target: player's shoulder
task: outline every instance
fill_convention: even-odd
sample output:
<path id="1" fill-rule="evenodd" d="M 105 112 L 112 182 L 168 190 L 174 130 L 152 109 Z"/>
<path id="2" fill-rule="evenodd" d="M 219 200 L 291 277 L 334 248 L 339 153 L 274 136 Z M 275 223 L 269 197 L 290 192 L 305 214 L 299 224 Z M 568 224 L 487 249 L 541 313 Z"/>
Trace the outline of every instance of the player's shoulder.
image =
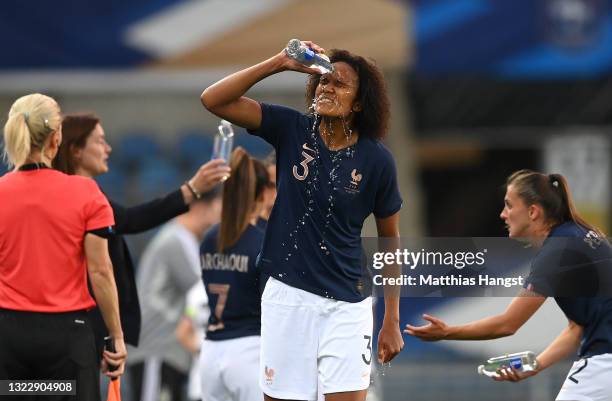
<path id="1" fill-rule="evenodd" d="M 549 237 L 553 238 L 557 237 L 562 238 L 582 238 L 586 236 L 589 231 L 587 228 L 580 225 L 572 221 L 571 221 L 560 224 L 551 230 Z"/>
<path id="2" fill-rule="evenodd" d="M 363 148 L 366 152 L 369 160 L 376 160 L 386 162 L 393 162 L 393 155 L 390 150 L 382 141 L 367 137 L 365 137 L 361 140 Z"/>
<path id="3" fill-rule="evenodd" d="M 249 224 L 243 235 L 248 242 L 254 245 L 260 245 L 260 240 L 263 240 L 265 233 L 261 228 L 255 225 Z"/>
<path id="4" fill-rule="evenodd" d="M 266 118 L 270 117 L 280 119 L 287 119 L 309 120 L 315 117 L 311 115 L 304 113 L 296 109 L 287 106 L 276 104 L 262 102 L 260 105 L 262 111 L 262 115 Z"/>

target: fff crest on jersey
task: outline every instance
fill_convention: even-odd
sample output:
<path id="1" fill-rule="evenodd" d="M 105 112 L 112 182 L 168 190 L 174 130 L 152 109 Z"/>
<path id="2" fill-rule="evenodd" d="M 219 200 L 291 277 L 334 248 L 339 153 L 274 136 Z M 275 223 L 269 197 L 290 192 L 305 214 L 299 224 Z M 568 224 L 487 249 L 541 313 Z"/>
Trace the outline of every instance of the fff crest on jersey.
<path id="1" fill-rule="evenodd" d="M 363 177 L 362 174 L 358 173 L 357 169 L 353 169 L 350 175 L 349 185 L 345 186 L 344 188 L 347 193 L 353 194 L 357 194 L 360 192 L 359 187 Z"/>

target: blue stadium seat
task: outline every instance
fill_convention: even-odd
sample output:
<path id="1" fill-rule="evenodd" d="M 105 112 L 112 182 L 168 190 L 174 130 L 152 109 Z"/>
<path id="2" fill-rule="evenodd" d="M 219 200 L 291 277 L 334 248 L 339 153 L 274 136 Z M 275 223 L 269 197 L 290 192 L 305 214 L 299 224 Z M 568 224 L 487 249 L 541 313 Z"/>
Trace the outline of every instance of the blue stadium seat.
<path id="1" fill-rule="evenodd" d="M 134 132 L 123 135 L 113 147 L 113 159 L 120 164 L 123 169 L 132 172 L 139 169 L 150 159 L 155 159 L 160 157 L 162 153 L 161 147 L 154 134 L 142 132 Z"/>
<path id="2" fill-rule="evenodd" d="M 213 136 L 205 132 L 196 130 L 186 131 L 180 134 L 175 146 L 176 160 L 180 162 L 181 167 L 188 170 L 194 170 L 204 163 L 210 160 L 213 148 Z"/>
<path id="3" fill-rule="evenodd" d="M 177 167 L 170 162 L 164 159 L 155 159 L 149 158 L 141 168 L 139 173 L 136 177 L 136 181 L 138 189 L 138 201 L 147 201 L 151 199 L 165 194 L 180 187 L 181 183 L 185 180 Z"/>
<path id="4" fill-rule="evenodd" d="M 112 166 L 108 172 L 94 178 L 107 197 L 117 202 L 124 204 L 128 200 L 127 187 L 127 178 L 125 173 L 117 166 Z"/>

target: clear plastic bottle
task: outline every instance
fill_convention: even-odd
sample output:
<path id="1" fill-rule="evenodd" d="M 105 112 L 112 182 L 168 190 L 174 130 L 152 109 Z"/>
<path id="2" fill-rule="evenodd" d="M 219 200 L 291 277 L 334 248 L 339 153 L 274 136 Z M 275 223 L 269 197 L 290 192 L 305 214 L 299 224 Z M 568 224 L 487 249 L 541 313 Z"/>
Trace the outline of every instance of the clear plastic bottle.
<path id="1" fill-rule="evenodd" d="M 328 57 L 326 55 L 317 53 L 309 48 L 303 45 L 299 39 L 291 39 L 288 43 L 285 52 L 292 58 L 304 65 L 318 69 L 323 74 L 333 72 L 334 68 Z"/>
<path id="2" fill-rule="evenodd" d="M 479 365 L 477 370 L 480 375 L 485 375 L 490 377 L 497 376 L 497 370 L 503 367 L 512 367 L 521 372 L 533 371 L 537 369 L 537 364 L 536 355 L 530 351 L 519 352 L 521 353 L 508 354 L 488 359 L 485 364 Z"/>
<path id="3" fill-rule="evenodd" d="M 217 134 L 215 135 L 213 149 L 212 159 L 216 159 L 220 158 L 227 162 L 229 162 L 233 146 L 234 132 L 231 123 L 225 120 L 221 120 L 218 130 Z"/>

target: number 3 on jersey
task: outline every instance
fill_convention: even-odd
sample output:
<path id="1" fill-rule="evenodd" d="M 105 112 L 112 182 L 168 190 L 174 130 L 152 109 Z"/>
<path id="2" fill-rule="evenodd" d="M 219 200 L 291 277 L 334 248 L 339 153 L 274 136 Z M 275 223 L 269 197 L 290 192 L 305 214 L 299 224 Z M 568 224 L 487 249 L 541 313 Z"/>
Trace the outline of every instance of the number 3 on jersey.
<path id="1" fill-rule="evenodd" d="M 303 173 L 301 174 L 298 173 L 298 167 L 294 165 L 292 170 L 294 177 L 298 180 L 302 181 L 306 179 L 309 173 L 308 164 L 316 158 L 314 157 L 304 151 L 303 150 L 302 155 L 304 158 L 300 164 L 303 169 Z M 303 149 L 308 150 L 314 153 L 314 150 L 308 147 L 306 143 L 303 144 Z"/>
<path id="2" fill-rule="evenodd" d="M 208 324 L 208 331 L 212 332 L 223 329 L 224 325 L 222 319 L 223 312 L 225 308 L 230 287 L 230 284 L 208 284 L 208 289 L 210 294 L 217 294 L 217 300 L 214 312 L 215 323 Z"/>

